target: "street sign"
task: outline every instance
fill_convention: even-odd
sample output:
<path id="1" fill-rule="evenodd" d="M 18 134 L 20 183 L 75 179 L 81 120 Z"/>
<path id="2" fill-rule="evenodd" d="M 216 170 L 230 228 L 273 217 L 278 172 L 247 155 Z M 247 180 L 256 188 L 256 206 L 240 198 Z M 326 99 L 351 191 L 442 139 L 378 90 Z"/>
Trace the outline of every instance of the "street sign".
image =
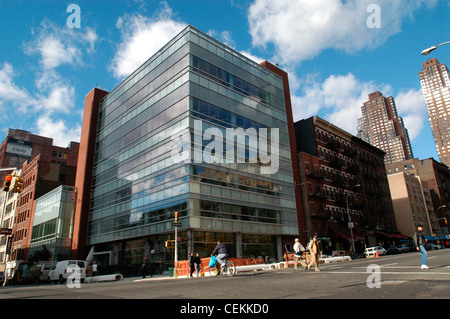
<path id="1" fill-rule="evenodd" d="M 11 251 L 12 241 L 12 237 L 8 237 L 7 243 L 6 245 L 6 249 L 5 253 L 6 255 L 10 255 Z"/>
<path id="2" fill-rule="evenodd" d="M 172 225 L 174 227 L 181 227 L 182 225 L 182 223 L 177 223 L 173 222 Z"/>
<path id="3" fill-rule="evenodd" d="M 12 233 L 12 229 L 10 228 L 0 228 L 0 235 L 11 235 Z"/>

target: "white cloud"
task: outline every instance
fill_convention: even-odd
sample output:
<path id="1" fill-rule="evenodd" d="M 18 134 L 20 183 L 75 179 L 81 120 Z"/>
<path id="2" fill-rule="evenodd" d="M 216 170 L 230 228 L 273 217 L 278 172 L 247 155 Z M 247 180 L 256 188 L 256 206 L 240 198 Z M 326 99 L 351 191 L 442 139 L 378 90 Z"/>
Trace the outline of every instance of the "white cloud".
<path id="1" fill-rule="evenodd" d="M 324 50 L 330 48 L 346 51 L 348 53 L 356 52 L 366 48 L 373 48 L 382 44 L 391 36 L 400 32 L 402 23 L 408 18 L 412 17 L 414 12 L 424 5 L 432 7 L 438 0 L 377 0 L 376 4 L 380 7 L 381 28 L 368 28 L 367 19 L 371 17 L 372 11 L 367 12 L 367 7 L 375 2 L 371 0 L 295 0 L 255 0 L 248 10 L 249 30 L 253 40 L 253 45 L 265 47 L 269 44 L 275 45 L 276 54 L 274 58 L 285 64 L 294 63 L 314 58 Z"/>
<path id="2" fill-rule="evenodd" d="M 80 29 L 72 29 L 65 26 L 59 26 L 49 20 L 44 20 L 38 27 L 31 30 L 34 39 L 24 43 L 23 49 L 26 54 L 39 57 L 39 67 L 32 70 L 35 76 L 35 90 L 28 97 L 33 108 L 29 114 L 36 117 L 35 127 L 31 129 L 37 134 L 53 138 L 54 144 L 65 147 L 71 141 L 79 141 L 81 130 L 80 124 L 74 124 L 76 127 L 69 127 L 66 123 L 72 122 L 74 113 L 78 114 L 75 101 L 76 96 L 74 87 L 69 78 L 64 77 L 58 68 L 64 65 L 75 67 L 84 66 L 83 58 L 87 55 L 95 53 L 95 46 L 99 39 L 95 30 L 88 27 Z M 60 119 L 54 119 L 60 114 L 72 114 L 71 122 Z M 82 123 L 76 120 L 75 119 L 75 123 Z"/>
<path id="3" fill-rule="evenodd" d="M 360 82 L 352 73 L 345 75 L 330 75 L 326 80 L 321 83 L 313 76 L 305 81 L 303 85 L 302 94 L 299 96 L 293 96 L 292 100 L 294 116 L 295 121 L 316 115 L 319 115 L 352 134 L 356 134 L 357 120 L 361 115 L 361 107 L 363 102 L 367 100 L 369 93 L 381 89 L 380 87 L 371 82 Z M 390 90 L 389 87 L 384 86 L 384 92 Z"/>
<path id="4" fill-rule="evenodd" d="M 37 133 L 35 133 L 39 135 L 53 138 L 53 144 L 59 146 L 63 147 L 67 147 L 71 141 L 79 142 L 81 133 L 81 126 L 77 125 L 72 128 L 67 127 L 63 120 L 54 120 L 49 117 L 45 115 L 37 119 L 36 125 Z"/>
<path id="5" fill-rule="evenodd" d="M 83 50 L 89 53 L 95 52 L 95 44 L 98 40 L 98 36 L 94 30 L 88 27 L 81 29 L 73 29 L 65 27 L 60 27 L 48 20 L 44 20 L 38 29 L 31 32 L 36 36 L 33 40 L 24 44 L 24 52 L 30 55 L 37 54 L 40 56 L 40 64 L 44 70 L 51 70 L 56 68 L 63 64 L 76 65 L 82 64 L 83 58 Z"/>
<path id="6" fill-rule="evenodd" d="M 403 119 L 405 126 L 408 130 L 409 135 L 411 141 L 415 140 L 420 134 L 422 129 L 426 123 L 428 115 L 426 106 L 421 90 L 408 89 L 410 90 L 399 92 L 394 98 L 398 113 Z"/>
<path id="7" fill-rule="evenodd" d="M 323 81 L 318 80 L 316 76 L 310 75 L 304 82 L 299 94 L 291 96 L 294 118 L 295 121 L 318 115 L 335 125 L 356 136 L 357 124 L 357 120 L 362 117 L 361 108 L 364 102 L 368 100 L 368 94 L 379 90 L 386 97 L 393 96 L 393 90 L 390 85 L 373 83 L 373 81 L 367 82 L 357 79 L 352 73 L 345 75 L 331 75 Z M 411 142 L 418 137 L 427 119 L 427 113 L 422 94 L 420 90 L 408 89 L 410 90 L 402 90 L 394 96 L 396 106 L 398 115 L 402 117 L 409 134 Z"/>
<path id="8" fill-rule="evenodd" d="M 2 68 L 0 70 L 0 107 L 1 107 L 4 115 L 8 115 L 12 113 L 14 109 L 10 106 L 16 106 L 18 110 L 25 112 L 28 108 L 30 106 L 34 105 L 35 101 L 27 90 L 18 86 L 14 83 L 14 79 L 15 73 L 12 65 L 4 61 Z M 6 106 L 8 109 L 2 109 Z"/>
<path id="9" fill-rule="evenodd" d="M 124 78 L 134 71 L 160 49 L 185 27 L 187 24 L 172 19 L 172 11 L 168 5 L 164 1 L 162 9 L 155 18 L 146 17 L 140 14 L 126 14 L 118 19 L 116 26 L 121 32 L 122 40 L 110 65 L 110 69 L 116 78 Z"/>
<path id="10" fill-rule="evenodd" d="M 74 108 L 75 104 L 75 90 L 72 86 L 68 85 L 58 85 L 52 87 L 47 95 L 40 96 L 36 106 L 38 110 L 45 110 L 47 114 L 54 112 L 68 113 Z"/>

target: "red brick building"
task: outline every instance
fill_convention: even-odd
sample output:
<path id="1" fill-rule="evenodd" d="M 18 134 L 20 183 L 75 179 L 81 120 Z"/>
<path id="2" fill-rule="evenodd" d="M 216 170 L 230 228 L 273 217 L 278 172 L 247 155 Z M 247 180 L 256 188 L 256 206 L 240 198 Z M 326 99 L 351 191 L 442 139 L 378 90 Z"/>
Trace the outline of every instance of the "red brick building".
<path id="1" fill-rule="evenodd" d="M 301 195 L 300 179 L 299 164 L 299 159 L 297 155 L 297 145 L 296 141 L 295 130 L 290 94 L 288 75 L 286 72 L 273 65 L 267 61 L 263 61 L 261 65 L 278 75 L 283 79 L 283 86 L 287 120 L 291 154 L 293 174 L 295 189 L 295 196 L 297 212 L 297 218 L 299 230 L 299 235 L 297 236 L 302 242 L 306 242 L 308 239 L 307 237 L 305 215 L 302 208 L 303 204 L 303 199 Z M 293 243 L 292 239 L 288 242 L 284 242 L 283 245 L 289 243 Z"/>
<path id="2" fill-rule="evenodd" d="M 73 166 L 77 166 L 77 158 L 79 143 L 72 142 L 66 147 L 53 146 L 53 139 L 46 137 L 33 134 L 27 131 L 16 129 L 9 129 L 5 139 L 0 145 L 0 168 L 17 167 L 19 170 L 25 162 L 33 159 L 40 154 L 41 160 Z M 4 180 L 4 178 L 9 172 L 0 172 L 0 180 Z"/>
<path id="3" fill-rule="evenodd" d="M 366 245 L 371 246 L 385 240 L 385 236 L 396 236 L 397 229 L 384 162 L 384 152 L 319 117 L 315 116 L 295 123 L 303 203 L 303 210 L 307 221 L 306 230 L 309 236 L 315 235 L 329 239 L 323 241 L 327 245 L 331 242 L 328 250 L 335 250 L 341 248 L 348 250 L 351 246 L 351 234 L 348 225 L 348 215 L 350 214 L 353 225 L 353 233 L 356 251 L 361 253 Z"/>
<path id="4" fill-rule="evenodd" d="M 78 158 L 75 186 L 77 189 L 77 204 L 75 209 L 72 248 L 72 258 L 83 258 L 87 255 L 86 244 L 91 187 L 95 147 L 95 140 L 96 136 L 99 110 L 99 101 L 109 93 L 97 88 L 93 88 L 87 95 L 85 99 L 85 104 L 79 153 Z"/>
<path id="5" fill-rule="evenodd" d="M 29 256 L 28 252 L 30 243 L 36 199 L 61 185 L 74 186 L 75 184 L 76 165 L 72 165 L 77 162 L 79 143 L 72 143 L 69 148 L 51 147 L 46 151 L 44 151 L 45 156 L 40 154 L 31 160 L 27 160 L 22 166 L 22 178 L 24 182 L 22 191 L 18 196 L 16 212 L 14 220 L 13 233 L 12 252 L 9 260 L 23 260 L 26 262 Z"/>

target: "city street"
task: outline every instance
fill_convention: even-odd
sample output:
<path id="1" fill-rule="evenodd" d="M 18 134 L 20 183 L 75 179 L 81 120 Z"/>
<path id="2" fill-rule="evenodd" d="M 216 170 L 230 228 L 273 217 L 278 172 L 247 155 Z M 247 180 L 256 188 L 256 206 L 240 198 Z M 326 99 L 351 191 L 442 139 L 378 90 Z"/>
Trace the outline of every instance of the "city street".
<path id="1" fill-rule="evenodd" d="M 438 299 L 450 297 L 450 249 L 428 251 L 428 270 L 420 269 L 420 253 L 409 253 L 319 265 L 322 272 L 299 270 L 295 272 L 293 268 L 240 273 L 233 277 L 172 278 L 161 276 L 146 279 L 136 278 L 126 278 L 118 282 L 87 283 L 81 284 L 80 288 L 69 288 L 64 284 L 47 284 L 4 287 L 0 287 L 0 299 L 14 299 L 18 298 L 35 299 L 106 299 L 113 298 L 136 299 L 169 299 L 184 300 L 188 298 L 197 299 L 303 299 L 307 298 L 320 299 Z"/>

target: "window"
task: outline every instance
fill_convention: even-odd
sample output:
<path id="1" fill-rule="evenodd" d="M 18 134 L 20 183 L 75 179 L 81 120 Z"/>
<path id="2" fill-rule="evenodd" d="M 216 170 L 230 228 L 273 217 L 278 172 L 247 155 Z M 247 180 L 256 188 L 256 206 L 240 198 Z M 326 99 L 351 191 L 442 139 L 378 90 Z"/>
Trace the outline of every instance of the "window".
<path id="1" fill-rule="evenodd" d="M 305 162 L 305 168 L 306 174 L 309 174 L 310 172 L 310 167 L 308 162 Z"/>

